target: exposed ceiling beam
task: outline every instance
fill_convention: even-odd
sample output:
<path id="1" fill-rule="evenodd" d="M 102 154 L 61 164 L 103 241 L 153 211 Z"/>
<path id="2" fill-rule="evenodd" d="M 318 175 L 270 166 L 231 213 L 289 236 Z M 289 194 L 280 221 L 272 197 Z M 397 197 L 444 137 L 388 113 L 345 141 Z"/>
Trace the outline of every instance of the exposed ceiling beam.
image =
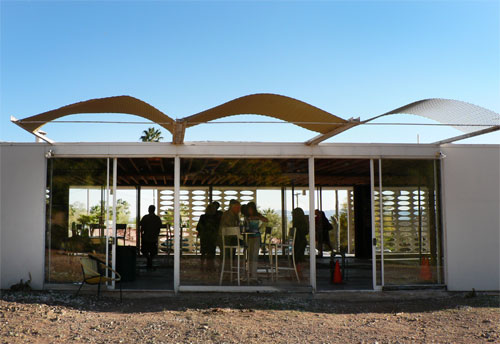
<path id="1" fill-rule="evenodd" d="M 130 161 L 132 165 L 135 169 L 138 174 L 142 174 L 141 173 L 137 166 L 132 159 L 133 158 L 129 158 L 129 162 Z"/>
<path id="2" fill-rule="evenodd" d="M 130 186 L 130 181 L 126 178 L 122 176 L 118 176 L 118 180 L 122 180 L 123 182 L 129 184 Z"/>
<path id="3" fill-rule="evenodd" d="M 119 176 L 122 172 L 123 174 L 126 170 L 126 168 L 122 162 L 124 160 L 120 159 L 117 159 L 117 163 L 119 168 L 123 171 L 119 172 L 121 171 L 118 171 Z"/>
<path id="4" fill-rule="evenodd" d="M 143 180 L 146 185 L 148 185 L 149 184 L 147 180 L 146 180 L 137 166 L 134 162 L 132 158 L 129 158 L 129 160 L 139 175 L 139 177 Z"/>
<path id="5" fill-rule="evenodd" d="M 187 168 L 186 167 L 186 171 L 184 181 L 183 183 L 185 184 L 187 181 L 194 159 L 190 159 L 189 162 L 189 164 Z"/>

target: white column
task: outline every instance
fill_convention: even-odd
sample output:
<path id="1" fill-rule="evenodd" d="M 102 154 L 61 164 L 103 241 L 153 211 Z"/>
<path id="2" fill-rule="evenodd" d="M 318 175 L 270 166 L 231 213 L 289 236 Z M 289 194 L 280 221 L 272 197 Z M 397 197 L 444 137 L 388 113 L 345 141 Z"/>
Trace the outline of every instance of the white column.
<path id="1" fill-rule="evenodd" d="M 440 184 L 441 188 L 440 193 L 440 198 L 441 202 L 440 204 L 441 208 L 442 230 L 442 244 L 443 250 L 441 255 L 443 256 L 443 260 L 444 274 L 442 283 L 446 285 L 449 279 L 448 274 L 448 268 L 447 245 L 448 242 L 447 237 L 447 225 L 446 218 L 447 220 L 446 211 L 446 192 L 444 176 L 445 174 L 445 163 L 443 155 L 440 160 Z"/>
<path id="2" fill-rule="evenodd" d="M 375 203 L 374 190 L 375 192 L 374 185 L 374 166 L 373 159 L 370 159 L 370 177 L 371 199 L 371 218 L 372 236 L 372 240 L 376 239 L 375 234 Z M 372 241 L 372 278 L 373 290 L 377 289 L 376 280 L 376 245 L 373 245 Z"/>
<path id="3" fill-rule="evenodd" d="M 112 248 L 112 266 L 113 270 L 116 270 L 116 217 L 117 195 L 117 160 L 116 156 L 113 160 L 113 198 L 112 227 L 113 238 L 112 243 L 113 241 Z M 112 283 L 112 288 L 115 288 L 115 280 Z M 111 277 L 115 278 L 115 273 L 113 272 Z"/>
<path id="4" fill-rule="evenodd" d="M 337 249 L 340 253 L 340 223 L 339 208 L 339 204 L 338 189 L 335 189 L 335 211 L 336 223 L 337 245 Z"/>
<path id="5" fill-rule="evenodd" d="M 436 264 L 438 284 L 442 284 L 441 267 L 441 262 L 440 255 L 441 257 L 440 240 L 440 235 L 439 228 L 440 228 L 438 212 L 439 210 L 439 186 L 437 180 L 437 161 L 435 160 L 433 161 L 434 179 L 434 220 L 435 226 L 434 230 L 435 234 L 436 256 L 437 254 Z"/>
<path id="6" fill-rule="evenodd" d="M 383 202 L 382 175 L 382 161 L 380 158 L 378 163 L 379 169 L 379 197 L 380 231 L 380 238 L 381 264 L 381 272 L 380 270 L 381 278 L 381 285 L 384 286 L 384 244 L 383 237 L 384 233 L 383 218 Z"/>
<path id="7" fill-rule="evenodd" d="M 110 263 L 109 262 L 109 227 L 108 229 L 109 223 L 109 197 L 110 193 L 109 184 L 109 158 L 107 158 L 107 164 L 106 185 L 106 191 L 105 210 L 106 212 L 105 217 L 105 221 L 104 225 L 105 231 L 105 237 L 106 260 L 106 264 Z M 106 268 L 106 277 L 108 277 L 108 271 Z"/>
<path id="8" fill-rule="evenodd" d="M 345 190 L 347 191 L 347 242 L 348 244 L 347 253 L 352 253 L 351 250 L 351 238 L 350 234 L 351 230 L 351 223 L 350 219 L 351 215 L 351 196 L 350 191 L 349 189 Z"/>
<path id="9" fill-rule="evenodd" d="M 314 193 L 315 183 L 314 158 L 309 156 L 308 163 L 309 189 L 309 228 L 310 244 L 310 283 L 314 293 L 316 290 L 316 265 L 315 242 L 315 206 Z"/>
<path id="10" fill-rule="evenodd" d="M 180 280 L 180 244 L 181 240 L 180 235 L 181 231 L 180 230 L 180 158 L 176 155 L 174 162 L 174 290 L 176 294 L 179 290 Z"/>

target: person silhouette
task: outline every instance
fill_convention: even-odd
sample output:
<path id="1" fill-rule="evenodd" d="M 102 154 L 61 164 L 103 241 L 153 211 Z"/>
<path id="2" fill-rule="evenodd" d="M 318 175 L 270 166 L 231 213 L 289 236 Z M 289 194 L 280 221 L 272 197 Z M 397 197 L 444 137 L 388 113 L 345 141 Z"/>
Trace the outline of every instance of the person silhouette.
<path id="1" fill-rule="evenodd" d="M 200 242 L 201 267 L 202 271 L 208 270 L 209 271 L 215 271 L 214 261 L 216 252 L 217 240 L 219 228 L 220 217 L 218 217 L 216 205 L 212 204 L 208 205 L 206 209 L 205 214 L 201 215 L 196 228 Z"/>
<path id="2" fill-rule="evenodd" d="M 140 221 L 141 245 L 141 251 L 147 260 L 147 269 L 151 270 L 153 266 L 153 257 L 157 255 L 158 251 L 158 238 L 160 231 L 162 223 L 160 217 L 155 214 L 155 209 L 156 209 L 154 205 L 150 205 L 148 209 L 149 214 L 145 215 Z"/>
<path id="3" fill-rule="evenodd" d="M 323 258 L 323 253 L 324 245 L 326 245 L 329 251 L 333 251 L 333 246 L 330 240 L 329 231 L 333 229 L 333 227 L 326 216 L 324 212 L 316 208 L 315 215 L 316 238 L 318 253 L 318 257 Z"/>
<path id="4" fill-rule="evenodd" d="M 309 226 L 308 217 L 304 213 L 303 209 L 297 206 L 292 212 L 292 220 L 293 226 L 296 230 L 296 234 L 294 246 L 297 271 L 298 275 L 301 280 L 303 279 L 302 271 L 305 260 L 305 249 L 307 245 L 308 241 L 306 237 L 309 233 Z"/>

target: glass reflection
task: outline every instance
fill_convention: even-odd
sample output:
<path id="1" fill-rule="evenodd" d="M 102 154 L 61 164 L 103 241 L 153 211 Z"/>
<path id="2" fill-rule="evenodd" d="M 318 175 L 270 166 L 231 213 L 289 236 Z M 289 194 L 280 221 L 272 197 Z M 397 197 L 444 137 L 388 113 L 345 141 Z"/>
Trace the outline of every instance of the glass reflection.
<path id="1" fill-rule="evenodd" d="M 438 210 L 439 200 L 438 193 L 439 187 L 438 183 L 439 165 L 433 160 L 383 160 L 382 161 L 382 188 L 381 203 L 383 226 L 384 285 L 431 284 L 441 283 L 442 268 L 441 245 L 441 233 Z"/>
<path id="2" fill-rule="evenodd" d="M 106 254 L 106 222 L 109 218 L 106 209 L 107 159 L 70 159 L 58 158 L 48 160 L 47 186 L 48 192 L 47 226 L 45 278 L 47 283 L 58 283 L 79 282 L 82 278 L 79 257 L 85 254 L 92 253 L 100 259 L 105 260 Z"/>
<path id="3" fill-rule="evenodd" d="M 294 252 L 292 224 L 292 204 L 291 189 L 297 185 L 305 190 L 308 181 L 307 172 L 307 160 L 299 159 L 181 159 L 181 198 L 182 250 L 180 278 L 182 285 L 238 285 L 237 276 L 237 261 L 240 257 L 240 285 L 273 286 L 293 287 L 309 284 L 308 258 L 300 257 L 301 263 L 296 260 L 294 265 Z M 239 228 L 238 240 L 226 236 L 222 239 L 223 228 Z M 224 257 L 225 264 L 221 282 L 222 262 Z M 303 239 L 302 232 L 299 239 L 295 241 L 300 244 Z"/>

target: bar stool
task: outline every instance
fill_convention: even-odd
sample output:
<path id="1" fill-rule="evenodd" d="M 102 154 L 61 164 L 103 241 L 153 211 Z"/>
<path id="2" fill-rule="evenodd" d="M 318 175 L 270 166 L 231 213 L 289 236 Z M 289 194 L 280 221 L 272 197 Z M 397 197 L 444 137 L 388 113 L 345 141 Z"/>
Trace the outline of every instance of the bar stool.
<path id="1" fill-rule="evenodd" d="M 243 251 L 244 247 L 240 245 L 240 240 L 242 237 L 239 227 L 222 227 L 221 233 L 222 239 L 222 257 L 223 255 L 221 270 L 220 281 L 219 285 L 222 285 L 223 278 L 224 272 L 230 273 L 230 278 L 232 282 L 234 270 L 236 269 L 237 276 L 238 286 L 240 286 L 240 271 L 241 267 L 240 262 L 241 261 L 240 256 L 245 253 Z M 229 252 L 229 256 L 230 266 L 228 271 L 225 270 L 225 263 L 227 251 Z M 237 259 L 237 264 L 236 268 L 233 265 L 233 251 L 234 249 Z"/>

